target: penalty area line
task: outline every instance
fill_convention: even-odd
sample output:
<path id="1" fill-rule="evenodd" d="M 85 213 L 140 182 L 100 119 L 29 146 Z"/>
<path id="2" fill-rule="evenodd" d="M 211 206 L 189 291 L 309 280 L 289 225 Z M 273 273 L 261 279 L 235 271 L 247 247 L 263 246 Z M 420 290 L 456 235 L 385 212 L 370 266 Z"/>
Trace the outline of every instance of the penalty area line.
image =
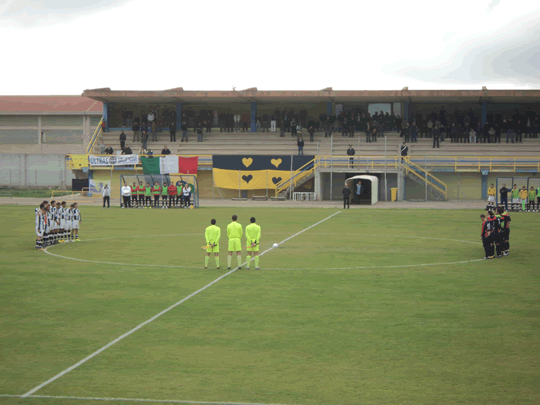
<path id="1" fill-rule="evenodd" d="M 98 401 L 107 401 L 130 402 L 153 403 L 173 403 L 182 404 L 215 405 L 286 405 L 284 404 L 273 404 L 237 402 L 226 402 L 204 401 L 180 400 L 171 400 L 163 399 L 164 400 L 155 399 L 122 398 L 90 397 L 61 396 L 35 395 L 30 395 L 24 398 L 47 399 L 54 399 L 61 400 L 66 399 L 75 400 Z M 9 398 L 20 398 L 20 395 L 4 395 L 0 394 L 0 397 Z"/>
<path id="2" fill-rule="evenodd" d="M 227 276 L 233 273 L 241 267 L 245 265 L 248 262 L 245 262 L 224 274 L 208 284 L 179 301 L 165 309 L 139 325 L 115 339 L 108 344 L 99 349 L 75 364 L 71 366 L 22 395 L 21 398 L 27 398 L 42 388 L 60 378 L 64 375 L 80 366 L 118 342 L 127 337 L 166 313 L 175 308 L 199 293 L 205 290 Z M 280 245 L 297 236 L 339 214 L 342 211 L 338 211 L 322 220 L 289 237 L 277 244 Z M 274 249 L 272 246 L 258 255 L 261 256 Z"/>

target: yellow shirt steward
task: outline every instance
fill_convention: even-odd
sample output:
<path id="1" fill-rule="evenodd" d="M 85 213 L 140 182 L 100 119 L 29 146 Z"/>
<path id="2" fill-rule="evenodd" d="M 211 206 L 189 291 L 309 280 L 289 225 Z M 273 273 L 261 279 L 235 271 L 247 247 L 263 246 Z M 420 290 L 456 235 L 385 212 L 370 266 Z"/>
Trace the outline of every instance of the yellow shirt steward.
<path id="1" fill-rule="evenodd" d="M 520 189 L 519 195 L 522 200 L 527 200 L 528 194 L 527 190 L 522 189 L 521 191 Z"/>
<path id="2" fill-rule="evenodd" d="M 246 226 L 246 236 L 247 240 L 246 242 L 247 250 L 248 252 L 253 251 L 259 252 L 259 245 L 261 234 L 261 230 L 260 226 L 255 223 L 249 224 L 251 225 Z M 252 248 L 250 244 L 254 243 L 258 244 L 256 246 Z"/>
<path id="3" fill-rule="evenodd" d="M 496 189 L 494 188 L 488 188 L 488 196 L 495 196 L 496 194 Z"/>
<path id="4" fill-rule="evenodd" d="M 241 239 L 243 231 L 242 230 L 242 226 L 237 222 L 231 222 L 227 227 L 227 235 L 229 239 L 228 252 L 232 252 L 236 251 L 237 252 L 241 251 Z"/>
<path id="5" fill-rule="evenodd" d="M 220 228 L 215 225 L 211 225 L 206 228 L 205 232 L 206 244 L 209 245 L 215 245 L 213 248 L 211 247 L 206 250 L 207 253 L 219 253 L 219 240 L 221 235 L 221 231 Z"/>

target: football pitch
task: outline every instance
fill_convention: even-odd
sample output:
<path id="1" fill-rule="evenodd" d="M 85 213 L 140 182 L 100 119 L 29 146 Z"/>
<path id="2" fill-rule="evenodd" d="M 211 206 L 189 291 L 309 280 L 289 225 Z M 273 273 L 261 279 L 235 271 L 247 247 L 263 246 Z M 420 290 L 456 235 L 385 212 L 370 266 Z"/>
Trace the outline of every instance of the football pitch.
<path id="1" fill-rule="evenodd" d="M 0 261 L 0 404 L 138 404 L 142 403 L 243 404 L 540 404 L 539 266 L 540 213 L 511 213 L 510 256 L 486 261 L 480 239 L 480 210 L 353 210 L 281 208 L 202 208 L 195 210 L 132 209 L 81 207 L 80 242 L 52 246 L 45 252 L 34 251 L 34 206 L 0 206 L 2 255 Z M 262 229 L 260 269 L 228 271 L 226 227 L 235 213 L 244 229 L 253 215 Z M 204 269 L 204 231 L 214 217 L 222 231 L 219 271 L 211 256 L 208 269 Z M 242 258 L 246 257 L 244 236 Z"/>

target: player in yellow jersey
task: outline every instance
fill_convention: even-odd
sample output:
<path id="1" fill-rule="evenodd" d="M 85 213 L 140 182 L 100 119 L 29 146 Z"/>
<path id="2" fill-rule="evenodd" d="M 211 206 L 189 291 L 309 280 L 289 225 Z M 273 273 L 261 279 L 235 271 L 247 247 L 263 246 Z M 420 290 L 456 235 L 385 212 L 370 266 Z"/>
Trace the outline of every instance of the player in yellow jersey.
<path id="1" fill-rule="evenodd" d="M 233 214 L 232 218 L 232 222 L 227 227 L 227 235 L 229 239 L 228 248 L 228 255 L 227 259 L 228 261 L 228 269 L 231 269 L 231 267 L 233 252 L 236 252 L 237 256 L 238 264 L 238 268 L 241 269 L 241 239 L 243 231 L 241 225 L 237 221 L 237 216 Z"/>
<path id="2" fill-rule="evenodd" d="M 219 260 L 219 241 L 221 234 L 220 228 L 216 226 L 216 219 L 212 219 L 210 226 L 206 228 L 205 233 L 205 237 L 207 246 L 209 246 L 206 251 L 205 262 L 205 269 L 207 269 L 209 260 L 212 252 L 214 253 L 216 264 L 217 269 L 220 269 Z"/>
<path id="3" fill-rule="evenodd" d="M 496 189 L 493 184 L 492 183 L 490 188 L 488 188 L 488 200 L 487 209 L 488 211 L 491 210 L 495 209 L 495 203 Z"/>
<path id="4" fill-rule="evenodd" d="M 256 270 L 260 270 L 259 263 L 259 247 L 261 234 L 261 230 L 260 226 L 255 223 L 257 221 L 253 216 L 250 220 L 250 225 L 246 226 L 246 234 L 247 260 L 247 264 L 246 269 L 249 270 L 252 256 L 254 256 Z"/>

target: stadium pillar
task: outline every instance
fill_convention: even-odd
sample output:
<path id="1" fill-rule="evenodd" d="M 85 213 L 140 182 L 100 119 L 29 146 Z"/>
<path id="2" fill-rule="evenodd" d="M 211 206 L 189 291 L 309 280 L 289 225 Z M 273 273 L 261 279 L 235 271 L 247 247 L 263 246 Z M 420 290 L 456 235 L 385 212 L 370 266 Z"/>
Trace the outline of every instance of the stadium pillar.
<path id="1" fill-rule="evenodd" d="M 482 170 L 481 190 L 482 196 L 482 200 L 487 200 L 488 178 L 489 170 Z"/>
<path id="2" fill-rule="evenodd" d="M 402 105 L 402 107 L 403 113 L 402 118 L 405 118 L 408 122 L 409 116 L 409 103 L 408 101 L 404 101 Z"/>
<path id="3" fill-rule="evenodd" d="M 103 104 L 103 119 L 105 123 L 105 132 L 109 132 L 109 103 L 105 102 Z"/>
<path id="4" fill-rule="evenodd" d="M 405 180 L 404 175 L 402 171 L 401 171 L 399 172 L 398 173 L 397 184 L 398 186 L 397 201 L 402 201 L 406 198 L 405 189 Z"/>
<path id="5" fill-rule="evenodd" d="M 327 104 L 327 116 L 330 116 L 332 114 L 333 110 L 333 103 L 332 101 L 328 101 Z"/>
<path id="6" fill-rule="evenodd" d="M 481 109 L 481 123 L 482 127 L 486 124 L 487 116 L 487 104 L 486 102 L 482 102 Z"/>
<path id="7" fill-rule="evenodd" d="M 182 103 L 176 103 L 176 124 L 177 130 L 181 130 L 182 120 Z"/>
<path id="8" fill-rule="evenodd" d="M 257 107 L 257 103 L 255 102 L 251 102 L 251 132 L 256 132 L 257 130 L 256 125 Z"/>

